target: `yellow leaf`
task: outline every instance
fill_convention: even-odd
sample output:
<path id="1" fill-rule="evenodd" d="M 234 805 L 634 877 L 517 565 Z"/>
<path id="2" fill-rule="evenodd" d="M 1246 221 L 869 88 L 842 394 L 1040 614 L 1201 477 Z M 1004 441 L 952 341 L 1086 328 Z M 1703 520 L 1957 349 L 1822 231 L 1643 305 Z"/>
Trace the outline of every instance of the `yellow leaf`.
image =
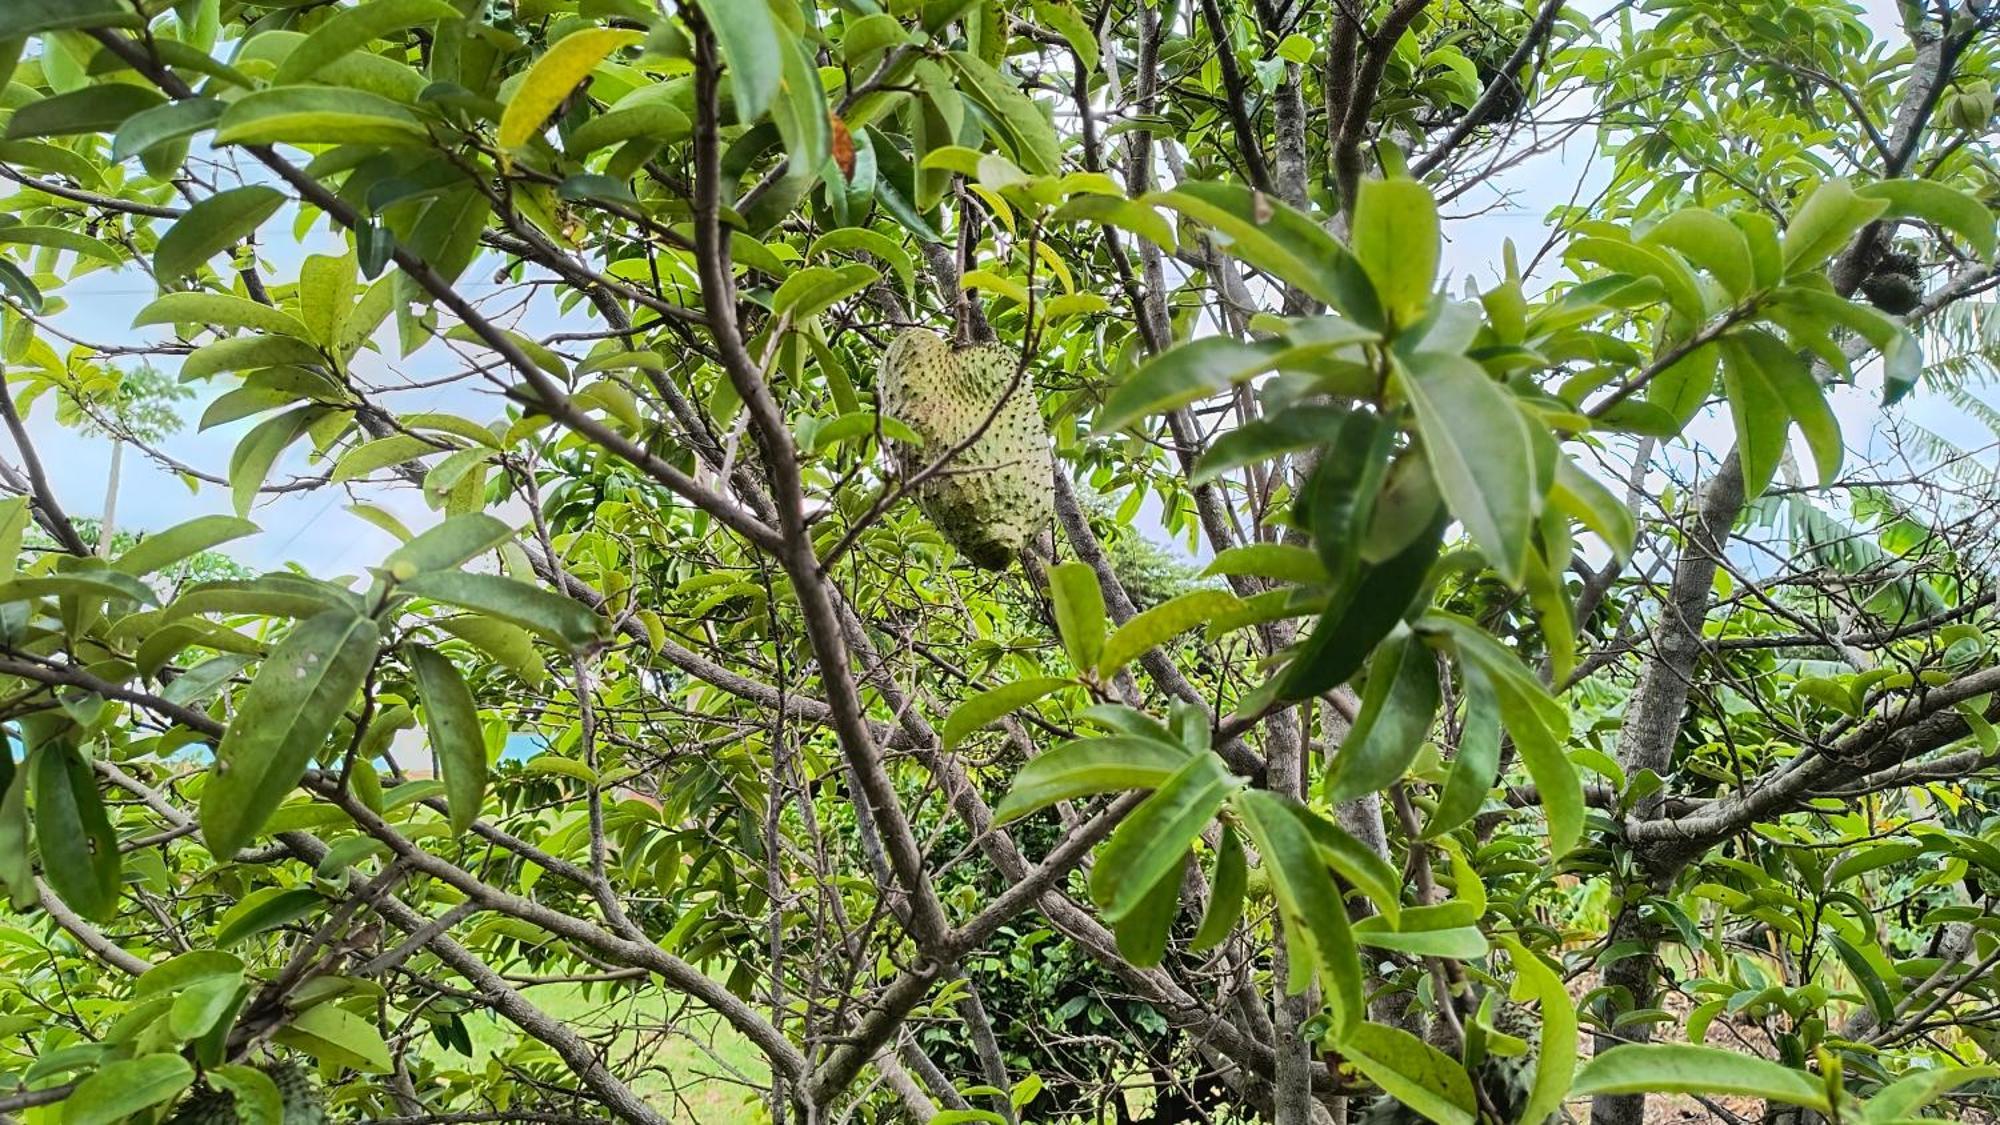
<path id="1" fill-rule="evenodd" d="M 538 131 L 552 112 L 613 50 L 643 39 L 643 31 L 596 28 L 577 31 L 561 39 L 533 64 L 503 112 L 497 138 L 502 149 L 512 149 L 526 143 Z"/>

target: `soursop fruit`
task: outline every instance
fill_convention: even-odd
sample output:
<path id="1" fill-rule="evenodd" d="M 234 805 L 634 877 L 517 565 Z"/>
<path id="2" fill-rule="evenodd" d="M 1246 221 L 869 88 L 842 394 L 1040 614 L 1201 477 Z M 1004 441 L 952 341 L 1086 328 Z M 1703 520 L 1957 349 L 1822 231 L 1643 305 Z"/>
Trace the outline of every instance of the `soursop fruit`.
<path id="1" fill-rule="evenodd" d="M 305 1070 L 289 1062 L 259 1067 L 278 1088 L 282 1101 L 281 1125 L 327 1125 L 330 1121 L 322 1095 Z M 245 1119 L 237 1111 L 233 1095 L 225 1090 L 204 1086 L 183 1100 L 163 1125 L 238 1125 Z"/>
<path id="2" fill-rule="evenodd" d="M 909 329 L 897 337 L 884 356 L 876 387 L 882 413 L 910 427 L 920 441 L 889 443 L 898 471 L 912 477 L 979 432 L 947 466 L 914 487 L 914 499 L 942 536 L 975 565 L 992 570 L 1004 569 L 1053 517 L 1053 454 L 1031 380 L 1025 370 L 1016 382 L 1017 357 L 997 344 L 958 349 L 927 329 Z"/>

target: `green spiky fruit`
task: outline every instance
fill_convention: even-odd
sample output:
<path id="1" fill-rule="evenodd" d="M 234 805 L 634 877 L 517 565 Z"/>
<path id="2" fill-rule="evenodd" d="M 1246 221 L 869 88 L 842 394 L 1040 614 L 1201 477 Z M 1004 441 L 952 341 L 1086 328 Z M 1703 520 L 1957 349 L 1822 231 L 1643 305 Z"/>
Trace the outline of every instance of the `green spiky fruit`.
<path id="1" fill-rule="evenodd" d="M 1912 276 L 1899 272 L 1877 272 L 1866 277 L 1862 284 L 1862 292 L 1873 306 L 1892 315 L 1906 315 L 1921 303 L 1923 295 L 1920 283 Z"/>
<path id="2" fill-rule="evenodd" d="M 282 1100 L 282 1125 L 327 1125 L 330 1120 L 322 1095 L 305 1070 L 288 1062 L 259 1067 L 276 1085 Z M 233 1095 L 225 1090 L 204 1086 L 183 1100 L 163 1125 L 239 1125 L 243 1118 L 237 1111 Z"/>
<path id="3" fill-rule="evenodd" d="M 912 329 L 900 334 L 885 354 L 877 379 L 878 400 L 883 413 L 909 427 L 920 440 L 889 443 L 899 472 L 911 478 L 963 444 L 947 466 L 914 486 L 915 500 L 940 533 L 973 564 L 991 570 L 1004 569 L 1053 517 L 1053 456 L 1030 376 L 1007 349 L 993 344 L 958 350 L 929 330 Z"/>

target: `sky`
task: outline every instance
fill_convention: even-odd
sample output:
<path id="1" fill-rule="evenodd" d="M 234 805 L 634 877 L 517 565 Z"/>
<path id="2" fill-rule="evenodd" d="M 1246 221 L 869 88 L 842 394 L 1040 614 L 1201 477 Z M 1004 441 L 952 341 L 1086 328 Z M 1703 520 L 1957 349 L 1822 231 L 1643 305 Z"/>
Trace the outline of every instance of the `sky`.
<path id="1" fill-rule="evenodd" d="M 1524 262 L 1548 236 L 1550 210 L 1602 182 L 1609 171 L 1594 153 L 1594 138 L 1588 131 L 1551 151 L 1505 171 L 1446 207 L 1446 291 L 1460 293 L 1465 277 L 1485 285 L 1498 275 L 1503 243 L 1515 241 Z M 395 548 L 390 535 L 345 509 L 355 499 L 367 499 L 419 529 L 437 520 L 412 488 L 369 488 L 363 495 L 336 488 L 265 497 L 250 514 L 264 533 L 231 545 L 241 562 L 259 570 L 296 562 L 320 577 L 357 574 Z M 60 289 L 70 306 L 51 319 L 58 328 L 88 340 L 117 344 L 169 338 L 166 327 L 128 328 L 135 314 L 156 295 L 150 279 L 135 271 L 99 271 Z M 157 531 L 198 515 L 230 512 L 228 490 L 208 485 L 192 491 L 177 477 L 129 450 L 124 462 L 117 525 L 127 531 Z M 110 458 L 109 442 L 57 426 L 47 401 L 34 409 L 29 426 L 65 507 L 76 517 L 101 515 Z M 364 380 L 385 388 L 434 380 L 461 368 L 461 358 L 435 342 L 398 360 L 392 322 L 380 337 L 381 353 L 364 352 L 355 369 Z M 198 433 L 193 418 L 227 383 L 211 382 L 188 407 L 189 425 L 162 444 L 170 455 L 220 475 L 236 442 L 258 419 L 251 418 Z M 306 253 L 339 253 L 343 248 L 321 223 L 297 240 L 287 238 L 294 212 L 287 210 L 266 225 L 262 252 L 271 280 L 291 279 Z M 490 384 L 397 391 L 386 400 L 397 410 L 450 410 L 483 423 L 500 417 L 502 407 Z M 1876 399 L 1880 382 L 1864 377 L 1860 388 L 1836 388 L 1832 398 L 1851 447 L 1877 448 L 1884 415 Z M 558 312 L 544 290 L 531 298 L 517 326 L 531 335 L 586 325 Z M 1979 428 L 1921 395 L 1903 409 L 1928 426 L 1974 441 Z M 1684 473 L 1689 447 L 1727 448 L 1727 417 L 1698 420 L 1687 442 L 1667 455 Z M 468 271 L 462 287 L 481 300 L 496 297 L 495 261 L 483 260 Z M 1880 34 L 1897 35 L 1893 4 L 1871 0 L 1868 19 Z M 315 470 L 296 448 L 273 471 L 272 480 Z M 1553 255 L 1542 263 L 1538 280 L 1546 285 L 1561 269 Z"/>

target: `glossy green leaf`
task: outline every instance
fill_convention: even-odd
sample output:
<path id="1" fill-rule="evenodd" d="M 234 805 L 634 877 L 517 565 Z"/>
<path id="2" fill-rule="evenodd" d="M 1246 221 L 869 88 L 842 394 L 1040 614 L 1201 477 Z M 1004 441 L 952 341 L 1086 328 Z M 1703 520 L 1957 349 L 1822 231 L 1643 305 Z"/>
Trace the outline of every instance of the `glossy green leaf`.
<path id="1" fill-rule="evenodd" d="M 1054 677 L 1030 677 L 981 692 L 955 707 L 946 720 L 942 732 L 943 747 L 947 750 L 955 749 L 972 733 L 1033 702 L 1063 689 L 1076 686 L 1075 681 Z"/>
<path id="2" fill-rule="evenodd" d="M 194 1069 L 188 1061 L 174 1053 L 156 1053 L 107 1063 L 84 1079 L 63 1103 L 62 1118 L 63 1125 L 113 1125 L 174 1098 L 191 1085 L 194 1079 Z"/>
<path id="3" fill-rule="evenodd" d="M 1783 234 L 1782 242 L 1784 267 L 1790 272 L 1816 269 L 1848 243 L 1855 233 L 1887 209 L 1888 201 L 1882 198 L 1866 199 L 1858 196 L 1845 180 L 1831 179 L 1821 183 L 1794 213 Z"/>
<path id="4" fill-rule="evenodd" d="M 49 31 L 140 26 L 143 20 L 127 0 L 10 0 L 0 10 L 0 41 Z"/>
<path id="5" fill-rule="evenodd" d="M 155 274 L 163 281 L 172 281 L 192 274 L 212 258 L 248 238 L 286 202 L 283 193 L 263 185 L 249 185 L 214 194 L 193 205 L 160 239 L 154 258 Z"/>
<path id="6" fill-rule="evenodd" d="M 1382 304 L 1400 324 L 1409 324 L 1420 318 L 1428 305 L 1435 285 L 1442 244 L 1436 205 L 1427 187 L 1412 179 L 1371 180 L 1361 182 L 1354 206 L 1351 236 L 1353 253 L 1373 282 Z"/>
<path id="7" fill-rule="evenodd" d="M 171 293 L 150 303 L 135 317 L 132 326 L 191 324 L 217 328 L 239 328 L 279 334 L 304 341 L 310 338 L 308 330 L 296 317 L 265 304 L 226 294 L 198 292 Z"/>
<path id="8" fill-rule="evenodd" d="M 377 39 L 385 39 L 444 20 L 462 19 L 460 11 L 442 0 L 371 0 L 355 7 L 339 10 L 319 26 L 283 60 L 270 82 L 278 87 L 308 81 L 331 63 Z"/>
<path id="9" fill-rule="evenodd" d="M 261 529 L 249 521 L 228 516 L 210 515 L 192 519 L 162 531 L 146 535 L 114 561 L 113 567 L 122 573 L 137 576 L 152 574 L 227 542 L 257 533 Z"/>
<path id="10" fill-rule="evenodd" d="M 1242 846 L 1233 827 L 1225 824 L 1209 878 L 1210 898 L 1190 947 L 1193 952 L 1202 952 L 1218 945 L 1230 935 L 1242 915 L 1248 880 L 1248 868 Z"/>
<path id="11" fill-rule="evenodd" d="M 1573 1001 L 1561 974 L 1512 937 L 1502 935 L 1498 940 L 1507 950 L 1516 975 L 1511 994 L 1515 1002 L 1535 1001 L 1540 1025 L 1536 1055 L 1535 1074 L 1521 1121 L 1542 1121 L 1560 1112 L 1571 1089 L 1579 1051 L 1579 1023 Z"/>
<path id="12" fill-rule="evenodd" d="M 1091 872 L 1090 891 L 1108 921 L 1117 922 L 1132 913 L 1159 882 L 1179 873 L 1189 850 L 1229 797 L 1244 782 L 1232 776 L 1217 756 L 1207 753 L 1196 755 L 1166 780 L 1129 815 L 1100 850 Z"/>
<path id="13" fill-rule="evenodd" d="M 1054 567 L 1049 570 L 1050 593 L 1058 633 L 1073 664 L 1079 670 L 1095 669 L 1103 651 L 1107 625 L 1107 618 L 1103 594 L 1096 571 L 1082 562 L 1069 562 Z"/>
<path id="14" fill-rule="evenodd" d="M 1342 1043 L 1343 1054 L 1361 1073 L 1401 1103 L 1439 1125 L 1472 1125 L 1477 1120 L 1478 1106 L 1471 1079 L 1455 1060 L 1406 1031 L 1385 1024 L 1363 1023 Z"/>
<path id="15" fill-rule="evenodd" d="M 451 828 L 456 833 L 466 833 L 478 818 L 486 790 L 488 769 L 484 740 L 477 708 L 470 689 L 450 660 L 429 647 L 412 644 L 405 649 L 422 700 L 424 724 L 445 787 Z"/>
<path id="16" fill-rule="evenodd" d="M 1478 812 L 1497 779 L 1501 749 L 1499 704 L 1485 672 L 1473 661 L 1461 665 L 1461 685 L 1466 703 L 1459 737 L 1444 787 L 1424 829 L 1424 838 L 1435 838 L 1449 832 L 1470 820 Z"/>
<path id="17" fill-rule="evenodd" d="M 1422 352 L 1405 357 L 1402 385 L 1416 413 L 1417 424 L 1440 490 L 1450 508 L 1505 582 L 1518 586 L 1524 577 L 1529 540 L 1540 502 L 1534 451 L 1528 424 L 1513 398 L 1476 364 L 1461 356 Z"/>
<path id="18" fill-rule="evenodd" d="M 58 895 L 80 915 L 100 922 L 115 915 L 120 891 L 121 863 L 117 835 L 105 812 L 91 769 L 76 746 L 53 740 L 35 749 L 29 765 L 34 801 L 34 828 L 45 878 Z"/>
<path id="19" fill-rule="evenodd" d="M 112 162 L 117 163 L 146 154 L 161 146 L 188 139 L 215 126 L 226 108 L 226 103 L 217 98 L 191 98 L 163 104 L 135 113 L 120 124 L 114 137 L 111 152 Z"/>
<path id="20" fill-rule="evenodd" d="M 419 534 L 393 551 L 384 562 L 382 569 L 400 581 L 428 572 L 453 569 L 514 539 L 514 530 L 506 522 L 482 512 L 451 517 Z"/>
<path id="21" fill-rule="evenodd" d="M 1285 926 L 1289 964 L 1287 989 L 1296 995 L 1318 977 L 1332 1012 L 1332 1041 L 1344 1044 L 1363 1017 L 1360 966 L 1347 917 L 1339 895 L 1304 823 L 1287 800 L 1265 790 L 1239 790 L 1231 804 L 1241 825 L 1254 842 L 1265 868 Z"/>
<path id="22" fill-rule="evenodd" d="M 1226 592 L 1211 590 L 1195 590 L 1175 597 L 1135 616 L 1117 629 L 1106 639 L 1096 669 L 1101 677 L 1109 677 L 1133 659 L 1185 632 L 1195 628 L 1222 614 L 1243 608 L 1241 600 Z"/>
<path id="23" fill-rule="evenodd" d="M 1187 763 L 1192 754 L 1185 746 L 1152 738 L 1119 735 L 1076 740 L 1063 743 L 1031 759 L 1015 777 L 1011 787 L 995 811 L 995 822 L 1007 823 L 1061 801 L 1103 793 L 1156 788 Z"/>
<path id="24" fill-rule="evenodd" d="M 779 91 L 784 68 L 785 40 L 767 5 L 743 0 L 695 0 L 714 33 L 723 58 L 740 120 L 753 122 L 765 114 Z"/>
<path id="25" fill-rule="evenodd" d="M 216 751 L 216 761 L 201 795 L 200 820 L 204 842 L 216 857 L 227 859 L 244 847 L 298 782 L 354 697 L 376 657 L 380 633 L 373 621 L 344 610 L 328 610 L 299 624 L 277 644 L 250 684 Z"/>
<path id="26" fill-rule="evenodd" d="M 1737 226 L 1714 212 L 1701 208 L 1686 208 L 1667 216 L 1646 233 L 1641 242 L 1669 247 L 1714 277 L 1733 298 L 1739 300 L 1756 287 L 1756 272 L 1748 240 Z"/>
<path id="27" fill-rule="evenodd" d="M 1862 200 L 1886 202 L 1885 217 L 1920 219 L 1960 235 L 1981 261 L 1992 262 L 1996 253 L 1996 222 L 1992 210 L 1977 198 L 1950 185 L 1931 179 L 1901 178 L 1868 183 L 1854 192 Z"/>
<path id="28" fill-rule="evenodd" d="M 219 145 L 328 144 L 421 145 L 429 142 L 430 135 L 423 123 L 410 109 L 381 95 L 360 90 L 317 86 L 281 86 L 255 91 L 232 103 L 218 121 L 213 141 Z"/>
<path id="29" fill-rule="evenodd" d="M 572 648 L 583 648 L 601 638 L 606 621 L 579 602 L 503 576 L 450 571 L 424 573 L 399 583 L 400 592 L 479 612 L 531 629 L 556 644 Z"/>
<path id="30" fill-rule="evenodd" d="M 300 919 L 316 912 L 325 906 L 326 897 L 309 887 L 282 888 L 266 887 L 252 892 L 244 897 L 221 916 L 212 940 L 217 948 L 231 946 L 247 938 Z"/>
<path id="31" fill-rule="evenodd" d="M 1429 647 L 1409 633 L 1385 640 L 1373 657 L 1359 713 L 1324 778 L 1326 800 L 1337 803 L 1381 790 L 1400 779 L 1424 744 L 1440 700 L 1436 659 Z"/>
<path id="32" fill-rule="evenodd" d="M 154 89 L 122 82 L 112 82 L 83 88 L 33 101 L 16 109 L 7 123 L 5 136 L 10 139 L 62 136 L 114 132 L 130 117 L 163 104 L 166 99 Z"/>
<path id="33" fill-rule="evenodd" d="M 1829 1105 L 1824 1085 L 1814 1076 L 1762 1058 L 1714 1047 L 1666 1043 L 1620 1045 L 1594 1057 L 1577 1072 L 1573 1095 L 1648 1093 L 1728 1094 L 1755 1097 L 1826 1112 Z"/>
<path id="34" fill-rule="evenodd" d="M 302 1050 L 319 1060 L 373 1074 L 389 1073 L 393 1068 L 387 1048 L 380 1033 L 372 1023 L 331 1003 L 326 1002 L 298 1014 L 274 1036 L 277 1042 Z"/>

